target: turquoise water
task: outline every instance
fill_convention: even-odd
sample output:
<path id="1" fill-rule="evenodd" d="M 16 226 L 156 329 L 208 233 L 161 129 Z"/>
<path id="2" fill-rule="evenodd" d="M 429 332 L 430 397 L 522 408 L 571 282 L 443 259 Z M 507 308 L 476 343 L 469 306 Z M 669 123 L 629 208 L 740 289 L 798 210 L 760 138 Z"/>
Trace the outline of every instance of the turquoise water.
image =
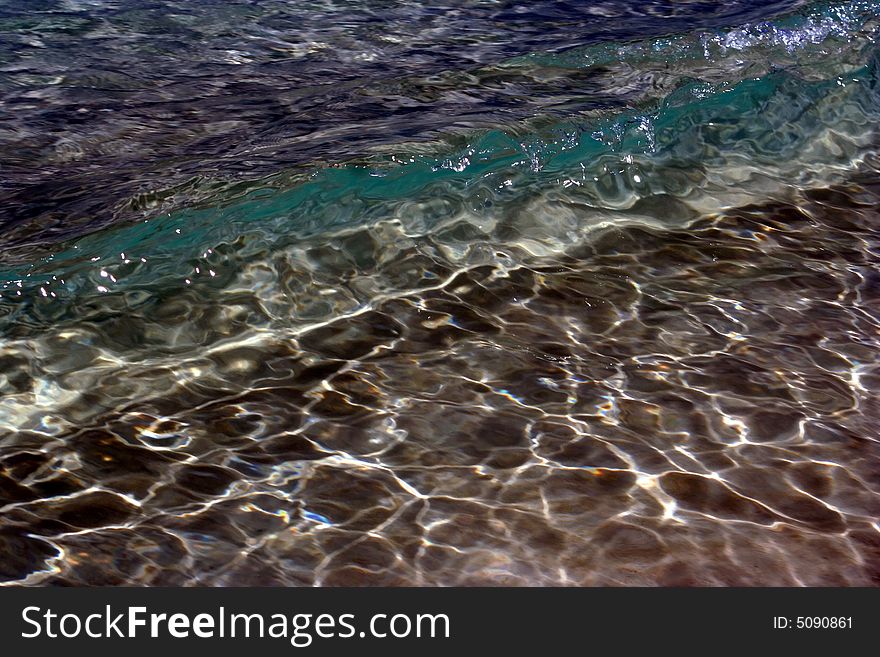
<path id="1" fill-rule="evenodd" d="M 876 57 L 870 30 L 879 7 L 872 2 L 820 5 L 801 15 L 722 32 L 664 38 L 621 46 L 602 44 L 551 56 L 535 54 L 505 62 L 504 67 L 589 68 L 621 60 L 629 66 L 649 62 L 686 70 L 697 62 L 728 77 L 727 59 L 754 56 L 749 72 L 764 72 L 755 78 L 737 70 L 735 78 L 709 82 L 674 73 L 671 93 L 639 102 L 638 109 L 545 124 L 537 130 L 518 133 L 493 130 L 468 135 L 466 145 L 455 148 L 435 146 L 374 156 L 355 162 L 250 183 L 237 193 L 213 199 L 217 205 L 149 216 L 141 222 L 93 234 L 56 247 L 44 258 L 6 268 L 3 288 L 14 296 L 31 295 L 40 288 L 62 295 L 95 292 L 95 271 L 119 265 L 117 251 L 150 255 L 147 266 L 128 267 L 107 290 L 113 291 L 160 276 L 175 275 L 178 281 L 192 274 L 190 264 L 209 248 L 256 230 L 262 239 L 283 243 L 332 231 L 366 225 L 393 217 L 401 202 L 421 202 L 447 193 L 476 214 L 491 215 L 497 210 L 484 208 L 488 196 L 502 206 L 549 188 L 575 184 L 593 208 L 624 209 L 643 197 L 697 195 L 705 191 L 686 188 L 668 170 L 742 167 L 737 157 L 779 179 L 778 189 L 835 181 L 860 158 L 860 143 L 870 139 L 868 127 L 876 117 Z M 840 152 L 804 153 L 832 131 L 845 141 Z M 606 182 L 607 174 L 614 167 L 651 169 L 638 180 Z M 413 218 L 416 231 L 430 232 L 448 216 Z M 799 157 L 801 171 L 793 175 L 777 163 Z"/>

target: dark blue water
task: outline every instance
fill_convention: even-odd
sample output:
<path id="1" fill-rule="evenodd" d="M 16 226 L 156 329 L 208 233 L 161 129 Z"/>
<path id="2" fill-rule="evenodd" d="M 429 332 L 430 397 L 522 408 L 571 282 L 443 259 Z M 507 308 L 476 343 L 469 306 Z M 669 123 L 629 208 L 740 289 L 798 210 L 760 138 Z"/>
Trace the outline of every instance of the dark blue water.
<path id="1" fill-rule="evenodd" d="M 146 1 L 102 2 L 3 0 L 0 6 L 0 149 L 3 153 L 0 207 L 6 242 L 12 244 L 61 239 L 118 220 L 131 220 L 136 194 L 198 198 L 190 189 L 195 177 L 238 182 L 306 164 L 344 161 L 373 149 L 407 140 L 430 140 L 458 131 L 518 122 L 536 114 L 563 115 L 575 109 L 624 105 L 629 97 L 588 75 L 536 80 L 492 70 L 493 65 L 530 52 L 552 53 L 603 40 L 618 41 L 732 25 L 772 16 L 797 2 L 598 2 L 352 2 Z M 562 99 L 579 95 L 576 108 Z"/>

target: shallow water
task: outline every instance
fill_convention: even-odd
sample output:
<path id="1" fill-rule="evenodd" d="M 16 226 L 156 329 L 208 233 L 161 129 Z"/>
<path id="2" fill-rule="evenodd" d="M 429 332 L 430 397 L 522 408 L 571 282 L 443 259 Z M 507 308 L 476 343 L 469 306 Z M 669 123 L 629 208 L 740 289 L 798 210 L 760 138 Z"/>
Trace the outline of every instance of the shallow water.
<path id="1" fill-rule="evenodd" d="M 606 3 L 586 17 L 553 3 L 534 5 L 521 21 L 512 3 L 464 2 L 440 12 L 390 4 L 381 15 L 362 4 L 223 3 L 238 19 L 163 2 L 126 14 L 121 3 L 48 3 L 45 15 L 2 4 L 4 248 L 0 257 L 0 579 L 24 584 L 875 585 L 880 581 L 880 447 L 876 438 L 880 280 L 878 243 L 880 60 L 875 44 L 880 2 L 763 7 Z M 63 58 L 91 38 L 128 55 L 131 67 L 103 73 L 97 53 L 75 72 Z M 185 61 L 165 78 L 155 62 Z"/>

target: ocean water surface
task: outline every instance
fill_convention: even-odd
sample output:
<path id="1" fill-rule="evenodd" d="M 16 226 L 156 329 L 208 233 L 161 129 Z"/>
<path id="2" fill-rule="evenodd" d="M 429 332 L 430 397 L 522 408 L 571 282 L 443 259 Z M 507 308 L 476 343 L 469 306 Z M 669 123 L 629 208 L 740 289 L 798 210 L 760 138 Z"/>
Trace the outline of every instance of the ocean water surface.
<path id="1" fill-rule="evenodd" d="M 14 585 L 880 585 L 880 154 L 880 2 L 674 2 L 352 1 L 0 0 L 0 583 Z"/>

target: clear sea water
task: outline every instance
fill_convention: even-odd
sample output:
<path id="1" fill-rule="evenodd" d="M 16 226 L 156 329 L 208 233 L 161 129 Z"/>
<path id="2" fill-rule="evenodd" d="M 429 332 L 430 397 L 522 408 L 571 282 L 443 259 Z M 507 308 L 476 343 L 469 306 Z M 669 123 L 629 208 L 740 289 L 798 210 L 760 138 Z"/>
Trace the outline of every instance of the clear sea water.
<path id="1" fill-rule="evenodd" d="M 34 585 L 880 585 L 880 361 L 880 165 L 877 124 L 880 113 L 880 2 L 676 2 L 342 1 L 0 0 L 0 583 Z"/>

